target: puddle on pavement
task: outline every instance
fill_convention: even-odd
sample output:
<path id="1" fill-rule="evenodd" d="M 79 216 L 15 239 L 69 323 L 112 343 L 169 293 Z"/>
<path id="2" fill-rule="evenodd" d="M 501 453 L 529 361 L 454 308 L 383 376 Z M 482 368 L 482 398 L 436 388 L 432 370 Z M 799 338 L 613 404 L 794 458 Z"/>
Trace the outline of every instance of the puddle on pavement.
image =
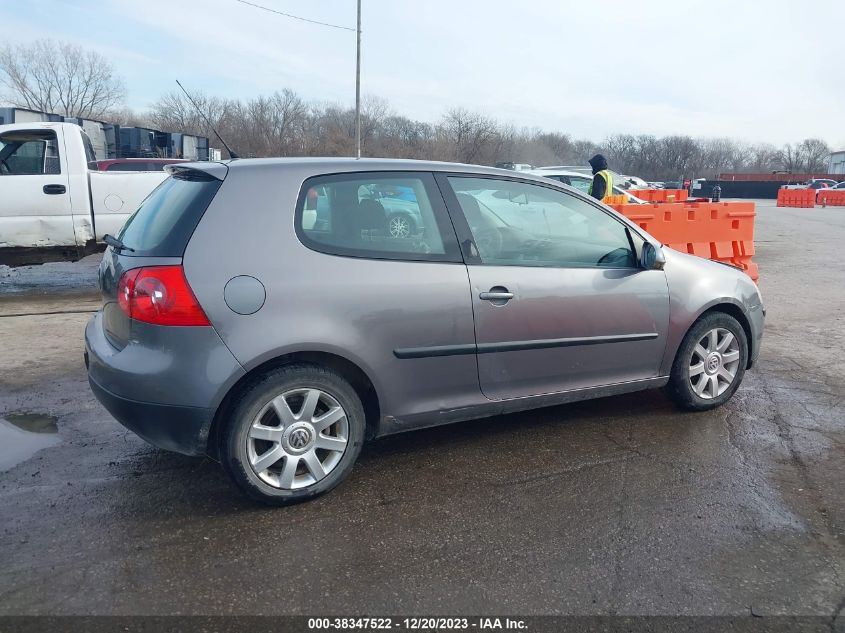
<path id="1" fill-rule="evenodd" d="M 38 451 L 59 444 L 60 440 L 55 416 L 37 413 L 15 413 L 0 417 L 0 472 L 6 471 L 30 458 Z"/>

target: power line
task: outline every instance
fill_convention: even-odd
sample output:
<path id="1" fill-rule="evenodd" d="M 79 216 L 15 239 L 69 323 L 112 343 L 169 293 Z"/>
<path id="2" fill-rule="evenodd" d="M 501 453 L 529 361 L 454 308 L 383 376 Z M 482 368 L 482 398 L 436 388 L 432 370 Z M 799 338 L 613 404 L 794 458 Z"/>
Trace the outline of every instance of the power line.
<path id="1" fill-rule="evenodd" d="M 355 28 L 332 24 L 309 19 L 286 13 L 245 0 L 236 0 L 237 2 L 257 8 L 273 13 L 294 19 L 310 23 L 324 26 L 343 30 L 355 32 Z"/>
<path id="2" fill-rule="evenodd" d="M 353 28 L 339 25 L 322 22 L 301 17 L 286 13 L 245 0 L 236 0 L 237 2 L 279 15 L 290 18 L 314 24 L 343 30 L 356 32 L 357 37 L 356 48 L 356 76 L 355 80 L 356 88 L 355 117 L 356 157 L 361 158 L 361 88 L 360 84 L 361 78 L 361 28 L 362 14 L 361 0 L 357 0 L 357 28 Z"/>

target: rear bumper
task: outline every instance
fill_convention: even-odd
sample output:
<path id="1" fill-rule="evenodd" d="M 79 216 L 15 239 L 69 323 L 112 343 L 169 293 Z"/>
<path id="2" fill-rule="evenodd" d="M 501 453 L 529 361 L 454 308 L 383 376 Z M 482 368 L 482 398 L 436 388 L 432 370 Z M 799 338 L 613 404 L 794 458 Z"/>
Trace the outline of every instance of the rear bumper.
<path id="1" fill-rule="evenodd" d="M 194 407 L 166 405 L 146 402 L 140 402 L 118 396 L 102 387 L 89 375 L 89 383 L 92 391 L 98 400 L 118 422 L 152 445 L 171 451 L 188 455 L 205 455 L 208 435 L 213 415 L 212 410 Z"/>
<path id="2" fill-rule="evenodd" d="M 212 421 L 217 408 L 228 390 L 245 372 L 212 327 L 169 327 L 133 322 L 131 339 L 123 349 L 116 348 L 105 337 L 101 312 L 97 312 L 90 320 L 85 331 L 85 358 L 90 386 L 95 396 L 120 423 L 150 443 L 164 449 L 190 455 L 205 454 Z"/>

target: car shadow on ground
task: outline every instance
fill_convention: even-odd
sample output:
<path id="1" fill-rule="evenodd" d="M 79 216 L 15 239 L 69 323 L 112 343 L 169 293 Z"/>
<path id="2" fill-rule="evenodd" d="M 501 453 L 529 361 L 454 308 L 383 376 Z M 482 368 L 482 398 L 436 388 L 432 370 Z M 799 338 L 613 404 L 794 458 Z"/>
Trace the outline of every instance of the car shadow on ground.
<path id="1" fill-rule="evenodd" d="M 671 425 L 676 417 L 682 415 L 660 391 L 649 391 L 533 410 L 406 432 L 372 441 L 366 444 L 349 480 L 333 492 L 309 503 L 289 507 L 292 512 L 310 514 L 306 507 L 323 510 L 333 506 L 348 510 L 350 505 L 377 503 L 383 500 L 392 480 L 399 478 L 421 485 L 435 484 L 439 477 L 498 479 L 497 470 L 514 468 L 493 463 L 505 451 L 516 464 L 529 461 L 539 442 L 565 458 L 567 451 L 589 450 L 592 457 L 619 451 L 619 443 L 606 436 L 607 431 L 660 418 L 660 424 Z M 229 479 L 221 465 L 208 457 L 188 457 L 150 447 L 138 441 L 138 448 L 117 477 L 120 492 L 113 497 L 125 512 L 150 518 L 160 515 L 199 513 L 217 515 L 255 511 L 264 512 L 267 508 L 244 497 Z M 483 472 L 467 472 L 468 464 L 490 461 Z"/>

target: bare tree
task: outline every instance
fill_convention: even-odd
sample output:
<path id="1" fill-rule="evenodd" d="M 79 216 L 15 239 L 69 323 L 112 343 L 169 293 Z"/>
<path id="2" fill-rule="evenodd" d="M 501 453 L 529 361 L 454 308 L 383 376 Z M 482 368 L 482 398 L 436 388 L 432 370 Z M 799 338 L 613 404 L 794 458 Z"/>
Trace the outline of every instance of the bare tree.
<path id="1" fill-rule="evenodd" d="M 149 112 L 138 112 L 128 107 L 123 107 L 111 110 L 103 114 L 102 119 L 107 122 L 121 126 L 138 127 L 155 127 L 153 123 Z"/>
<path id="2" fill-rule="evenodd" d="M 391 114 L 389 103 L 385 99 L 371 95 L 365 95 L 362 101 L 361 116 L 361 126 L 362 152 L 364 152 L 368 155 L 373 155 L 379 152 L 372 152 L 376 145 L 383 144 L 383 139 L 381 139 L 385 121 Z"/>
<path id="3" fill-rule="evenodd" d="M 571 162 L 574 158 L 574 148 L 572 138 L 568 135 L 555 132 L 548 132 L 538 134 L 533 141 L 540 143 L 548 148 L 551 152 L 554 159 L 548 162 L 562 164 Z"/>
<path id="4" fill-rule="evenodd" d="M 787 143 L 779 153 L 779 160 L 783 169 L 793 173 L 801 173 L 804 161 L 803 153 L 799 144 L 792 145 Z"/>
<path id="5" fill-rule="evenodd" d="M 228 105 L 229 132 L 237 142 L 238 151 L 245 156 L 278 156 L 305 155 L 307 148 L 306 131 L 307 127 L 308 107 L 298 95 L 288 88 L 269 97 L 259 97 L 245 104 L 239 102 Z"/>
<path id="6" fill-rule="evenodd" d="M 398 158 L 409 158 L 420 159 L 433 157 L 434 130 L 432 126 L 426 123 L 412 120 L 402 116 L 389 116 L 384 122 L 384 134 L 385 138 L 383 155 Z"/>
<path id="7" fill-rule="evenodd" d="M 804 139 L 799 146 L 804 159 L 804 165 L 807 173 L 820 173 L 827 171 L 827 160 L 830 153 L 830 148 L 825 142 L 819 139 Z"/>
<path id="8" fill-rule="evenodd" d="M 198 107 L 195 107 L 183 93 L 174 91 L 163 95 L 153 104 L 149 116 L 151 123 L 159 129 L 176 131 L 184 133 L 206 135 L 213 135 L 206 122 L 206 118 L 210 121 L 211 125 L 218 128 L 233 118 L 233 110 L 237 108 L 237 103 L 214 97 L 210 97 L 199 91 L 191 92 L 191 97 Z"/>
<path id="9" fill-rule="evenodd" d="M 196 102 L 196 108 L 182 92 L 172 92 L 162 95 L 150 110 L 148 117 L 151 126 L 159 130 L 205 136 L 211 139 L 212 148 L 221 146 L 212 127 L 219 132 L 231 148 L 244 157 L 252 155 L 268 155 L 251 153 L 243 144 L 245 133 L 243 129 L 245 121 L 241 112 L 242 107 L 239 101 L 210 97 L 201 92 L 191 92 L 191 98 Z"/>
<path id="10" fill-rule="evenodd" d="M 94 51 L 87 51 L 71 43 L 57 43 L 48 39 L 37 41 L 30 45 L 6 45 L 0 48 L 0 82 L 8 89 L 7 100 L 16 106 L 68 116 L 98 118 L 122 103 L 125 97 L 124 81 L 115 75 L 113 66 L 105 57 Z"/>
<path id="11" fill-rule="evenodd" d="M 725 138 L 715 138 L 701 142 L 701 157 L 702 167 L 706 175 L 713 176 L 719 173 L 724 169 L 730 166 L 733 162 L 737 148 L 731 139 Z"/>
<path id="12" fill-rule="evenodd" d="M 664 137 L 661 142 L 661 151 L 664 157 L 665 168 L 671 173 L 683 176 L 692 175 L 700 164 L 701 148 L 696 140 L 688 136 L 677 135 Z"/>
<path id="13" fill-rule="evenodd" d="M 748 171 L 758 173 L 782 168 L 779 153 L 773 145 L 767 144 L 762 144 L 749 147 L 747 160 L 740 169 L 747 169 Z"/>
<path id="14" fill-rule="evenodd" d="M 566 161 L 575 164 L 581 164 L 586 166 L 589 158 L 599 152 L 601 148 L 595 143 L 591 141 L 583 139 L 579 139 L 573 143 L 572 154 L 572 161 Z"/>
<path id="15" fill-rule="evenodd" d="M 308 130 L 312 141 L 309 151 L 309 155 L 340 156 L 350 156 L 355 150 L 355 114 L 353 108 L 345 108 L 336 104 L 316 105 L 312 111 L 312 119 Z"/>
<path id="16" fill-rule="evenodd" d="M 454 108 L 445 115 L 438 127 L 439 135 L 445 147 L 450 153 L 450 158 L 465 163 L 484 162 L 483 152 L 487 143 L 491 141 L 497 132 L 497 125 L 495 121 L 477 113 L 471 112 L 463 108 Z"/>
<path id="17" fill-rule="evenodd" d="M 444 160 L 488 164 L 505 161 L 542 165 L 557 164 L 585 164 L 597 152 L 605 153 L 611 168 L 620 173 L 634 175 L 650 180 L 677 179 L 681 176 L 715 178 L 722 170 L 764 172 L 786 166 L 796 172 L 823 170 L 828 148 L 821 140 L 808 139 L 779 151 L 771 145 L 748 145 L 729 138 L 696 139 L 688 136 L 666 136 L 617 134 L 608 138 L 600 145 L 586 139 L 575 139 L 564 133 L 525 128 L 518 129 L 476 112 L 461 108 L 451 109 L 434 125 L 394 114 L 386 100 L 366 96 L 362 113 L 362 137 L 365 154 L 371 156 Z M 308 103 L 291 90 L 284 90 L 267 97 L 258 97 L 247 101 L 218 99 L 198 93 L 192 95 L 201 109 L 235 149 L 244 156 L 350 156 L 355 148 L 355 109 L 338 104 Z M 171 93 L 161 97 L 148 116 L 151 125 L 163 130 L 213 135 L 183 94 Z M 133 122 L 140 118 L 126 111 L 121 118 Z"/>

